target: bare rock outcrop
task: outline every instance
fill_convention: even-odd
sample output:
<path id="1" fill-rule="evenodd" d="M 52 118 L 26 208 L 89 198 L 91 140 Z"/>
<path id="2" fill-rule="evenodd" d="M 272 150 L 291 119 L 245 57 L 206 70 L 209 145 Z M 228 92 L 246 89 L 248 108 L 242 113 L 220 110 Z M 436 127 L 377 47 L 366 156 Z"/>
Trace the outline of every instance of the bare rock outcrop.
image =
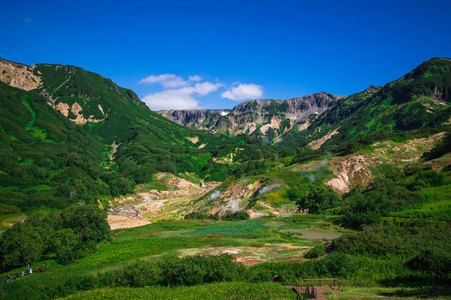
<path id="1" fill-rule="evenodd" d="M 41 74 L 38 72 L 35 73 L 35 65 L 31 66 L 26 65 L 8 61 L 6 60 L 0 59 L 0 81 L 1 81 L 13 87 L 28 91 L 38 88 L 41 84 Z"/>

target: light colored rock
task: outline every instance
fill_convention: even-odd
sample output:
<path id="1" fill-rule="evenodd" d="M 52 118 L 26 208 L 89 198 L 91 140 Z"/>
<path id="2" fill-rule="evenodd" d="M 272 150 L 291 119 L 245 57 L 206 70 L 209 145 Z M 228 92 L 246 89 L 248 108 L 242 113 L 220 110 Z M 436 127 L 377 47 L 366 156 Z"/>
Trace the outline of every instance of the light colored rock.
<path id="1" fill-rule="evenodd" d="M 273 116 L 271 119 L 271 123 L 270 123 L 272 128 L 277 129 L 281 128 L 280 127 L 280 125 L 281 121 L 279 116 Z"/>
<path id="2" fill-rule="evenodd" d="M 333 131 L 329 133 L 323 137 L 317 140 L 313 141 L 308 144 L 310 146 L 315 150 L 320 148 L 323 144 L 333 136 L 339 133 L 338 128 Z"/>
<path id="3" fill-rule="evenodd" d="M 71 108 L 72 113 L 76 115 L 80 113 L 82 111 L 82 107 L 76 102 L 74 102 Z"/>
<path id="4" fill-rule="evenodd" d="M 298 126 L 298 130 L 296 131 L 300 132 L 307 129 L 311 124 L 311 123 L 310 119 L 307 119 L 305 123 L 301 124 Z"/>
<path id="5" fill-rule="evenodd" d="M 266 124 L 260 127 L 260 132 L 264 134 L 266 134 L 266 132 L 270 129 L 268 128 L 272 128 L 272 125 L 270 124 Z"/>
<path id="6" fill-rule="evenodd" d="M 195 144 L 199 141 L 199 137 L 195 136 L 196 137 L 184 137 L 193 143 L 194 144 Z"/>
<path id="7" fill-rule="evenodd" d="M 106 115 L 101 105 L 99 104 L 98 103 L 98 107 L 100 111 L 101 111 L 104 116 L 106 116 Z"/>
<path id="8" fill-rule="evenodd" d="M 41 84 L 41 73 L 34 74 L 35 65 L 29 66 L 0 59 L 0 81 L 1 81 L 13 87 L 28 91 L 38 88 Z"/>
<path id="9" fill-rule="evenodd" d="M 59 111 L 66 117 L 70 116 L 69 115 L 69 105 L 67 103 L 63 103 L 61 102 L 57 104 L 56 104 L 54 108 L 54 109 Z"/>

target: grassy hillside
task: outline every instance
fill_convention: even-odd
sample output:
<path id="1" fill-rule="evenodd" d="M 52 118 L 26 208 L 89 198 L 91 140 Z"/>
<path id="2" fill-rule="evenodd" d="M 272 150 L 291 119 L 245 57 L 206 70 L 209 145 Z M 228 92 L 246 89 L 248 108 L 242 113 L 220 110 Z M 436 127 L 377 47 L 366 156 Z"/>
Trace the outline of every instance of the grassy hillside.
<path id="1" fill-rule="evenodd" d="M 243 136 L 232 139 L 186 128 L 173 123 L 153 112 L 130 90 L 120 88 L 110 80 L 99 75 L 76 67 L 70 66 L 40 64 L 33 69 L 36 76 L 40 76 L 42 83 L 38 89 L 25 91 L 0 83 L 0 131 L 2 160 L 0 167 L 0 204 L 13 205 L 24 211 L 44 205 L 50 207 L 64 208 L 73 203 L 96 203 L 99 199 L 105 208 L 113 197 L 133 192 L 137 184 L 152 183 L 157 172 L 168 172 L 208 180 L 224 180 L 230 173 L 229 169 L 233 159 L 221 164 L 221 159 L 231 155 L 241 157 L 245 149 L 256 152 L 255 160 L 269 157 L 273 150 Z"/>

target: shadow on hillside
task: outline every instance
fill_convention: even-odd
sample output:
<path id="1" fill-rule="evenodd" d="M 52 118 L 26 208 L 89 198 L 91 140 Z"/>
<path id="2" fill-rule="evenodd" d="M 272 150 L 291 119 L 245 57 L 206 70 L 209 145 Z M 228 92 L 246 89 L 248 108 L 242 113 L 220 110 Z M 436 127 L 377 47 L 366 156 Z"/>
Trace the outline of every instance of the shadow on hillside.
<path id="1" fill-rule="evenodd" d="M 429 298 L 443 296 L 450 296 L 451 294 L 451 288 L 446 286 L 441 286 L 437 287 L 434 287 L 422 288 L 410 290 L 401 290 L 388 293 L 381 293 L 380 296 L 391 297 L 395 296 L 398 297 L 408 297 Z"/>
<path id="2" fill-rule="evenodd" d="M 408 290 L 400 290 L 388 293 L 382 293 L 381 296 L 413 297 L 426 298 L 441 296 L 451 296 L 451 280 L 442 278 L 438 278 L 417 276 L 410 276 L 406 277 L 399 277 L 392 279 L 387 279 L 380 282 L 383 286 L 390 287 L 410 287 L 414 289 Z"/>

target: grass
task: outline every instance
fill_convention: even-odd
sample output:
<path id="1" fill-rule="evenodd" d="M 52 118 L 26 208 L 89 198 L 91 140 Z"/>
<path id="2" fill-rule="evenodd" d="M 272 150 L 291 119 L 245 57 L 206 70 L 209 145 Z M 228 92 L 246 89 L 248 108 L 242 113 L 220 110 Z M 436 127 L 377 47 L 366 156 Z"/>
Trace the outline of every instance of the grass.
<path id="1" fill-rule="evenodd" d="M 45 140 L 47 136 L 47 133 L 45 129 L 35 128 L 37 127 L 33 127 L 29 129 L 33 132 L 32 133 L 33 137 L 38 138 L 42 138 L 40 139 Z"/>
<path id="2" fill-rule="evenodd" d="M 420 298 L 437 299 L 450 299 L 450 290 L 435 287 L 433 288 L 429 287 L 421 288 L 372 288 L 354 287 L 344 286 L 341 292 L 324 292 L 328 299 L 345 300 L 373 300 L 379 299 L 402 300 L 412 300 Z"/>
<path id="3" fill-rule="evenodd" d="M 304 254 L 314 246 L 320 246 L 326 243 L 325 239 L 334 238 L 344 231 L 335 224 L 336 216 L 298 214 L 289 218 L 271 219 L 258 219 L 236 222 L 192 220 L 163 221 L 141 227 L 115 231 L 111 234 L 119 233 L 114 240 L 101 245 L 96 252 L 67 266 L 59 265 L 53 262 L 48 262 L 49 267 L 47 271 L 13 283 L 10 287 L 19 290 L 27 286 L 31 289 L 44 289 L 48 282 L 59 284 L 87 275 L 107 272 L 119 269 L 139 260 L 154 261 L 163 255 L 174 253 L 180 256 L 206 254 L 230 253 L 240 261 L 249 263 L 258 262 L 263 264 L 248 266 L 246 273 L 254 279 L 243 278 L 247 283 L 238 282 L 218 283 L 189 287 L 104 288 L 74 294 L 67 299 L 182 299 L 294 299 L 295 295 L 290 291 L 279 284 L 267 282 L 263 283 L 250 283 L 260 281 L 258 274 L 282 275 L 296 268 L 301 273 L 303 269 L 315 272 L 313 268 L 298 261 L 305 261 Z M 341 282 L 345 289 L 341 293 L 328 295 L 328 299 L 417 299 L 426 293 L 428 289 L 388 288 L 380 287 L 389 284 L 382 282 L 394 282 L 400 277 L 407 278 L 413 274 L 404 266 L 405 258 L 392 256 L 384 258 L 356 255 L 351 262 L 357 267 L 352 275 L 342 275 Z M 437 295 L 448 295 L 446 291 L 439 291 Z M 357 286 L 380 286 L 372 288 L 362 288 Z"/>
<path id="4" fill-rule="evenodd" d="M 15 213 L 17 214 L 12 214 L 0 216 L 0 235 L 7 229 L 14 224 L 23 221 L 26 217 L 26 215 L 22 213 Z"/>
<path id="5" fill-rule="evenodd" d="M 451 204 L 450 200 L 451 190 L 451 184 L 443 186 L 422 189 L 421 192 L 425 197 L 426 201 L 415 206 L 411 208 L 398 213 L 394 213 L 393 216 L 404 218 L 417 219 L 427 219 L 445 221 L 451 221 Z"/>
<path id="6" fill-rule="evenodd" d="M 294 299 L 295 295 L 293 292 L 277 283 L 214 283 L 201 286 L 168 288 L 162 287 L 126 288 L 100 289 L 72 295 L 64 299 L 156 299 L 245 299 Z"/>

